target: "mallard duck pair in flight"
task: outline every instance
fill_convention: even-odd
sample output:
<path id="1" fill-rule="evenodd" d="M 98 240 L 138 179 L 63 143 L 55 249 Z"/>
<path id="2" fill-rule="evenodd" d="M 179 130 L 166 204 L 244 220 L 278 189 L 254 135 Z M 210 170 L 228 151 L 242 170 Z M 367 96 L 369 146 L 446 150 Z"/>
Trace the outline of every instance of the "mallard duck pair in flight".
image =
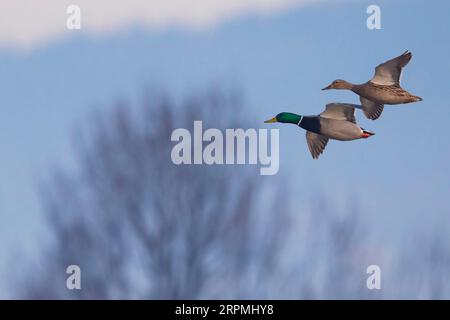
<path id="1" fill-rule="evenodd" d="M 403 67 L 406 66 L 413 56 L 408 50 L 401 55 L 377 66 L 375 70 L 375 74 L 373 78 L 364 84 L 352 84 L 344 80 L 336 80 L 321 90 L 336 89 L 350 90 L 360 96 L 361 105 L 357 105 L 344 103 L 331 103 L 326 105 L 326 109 L 318 115 L 310 116 L 303 116 L 292 113 L 283 112 L 271 119 L 264 122 L 269 123 L 279 122 L 282 123 L 292 123 L 306 130 L 306 138 L 309 149 L 313 158 L 316 160 L 325 148 L 329 139 L 333 139 L 343 141 L 347 141 L 370 137 L 375 134 L 360 127 L 356 122 L 355 115 L 355 109 L 362 109 L 366 117 L 373 120 L 378 119 L 383 111 L 385 105 L 405 104 L 413 102 L 422 101 L 422 98 L 411 94 L 405 90 L 400 85 L 400 80 Z"/>

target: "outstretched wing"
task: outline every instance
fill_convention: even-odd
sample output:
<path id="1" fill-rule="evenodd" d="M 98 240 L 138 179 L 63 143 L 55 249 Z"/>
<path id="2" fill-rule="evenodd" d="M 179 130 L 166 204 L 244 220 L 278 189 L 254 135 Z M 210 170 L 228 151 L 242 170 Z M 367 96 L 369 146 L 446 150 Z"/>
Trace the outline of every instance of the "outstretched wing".
<path id="1" fill-rule="evenodd" d="M 395 58 L 385 62 L 377 66 L 375 70 L 375 74 L 371 81 L 376 84 L 383 85 L 390 85 L 399 84 L 403 67 L 407 65 L 410 60 L 411 60 L 412 56 L 411 52 L 407 51 L 401 55 Z"/>
<path id="2" fill-rule="evenodd" d="M 320 154 L 322 154 L 328 142 L 328 137 L 308 131 L 306 131 L 306 138 L 308 146 L 308 147 L 313 158 L 316 159 L 318 158 Z"/>
<path id="3" fill-rule="evenodd" d="M 363 111 L 366 117 L 372 120 L 375 120 L 379 118 L 383 112 L 384 106 L 383 104 L 377 103 L 362 97 L 360 97 L 360 99 L 362 106 Z"/>
<path id="4" fill-rule="evenodd" d="M 330 103 L 326 105 L 326 109 L 318 116 L 325 118 L 337 120 L 344 120 L 356 123 L 355 114 L 354 116 L 355 108 L 361 108 L 360 106 L 352 104 L 342 103 Z"/>

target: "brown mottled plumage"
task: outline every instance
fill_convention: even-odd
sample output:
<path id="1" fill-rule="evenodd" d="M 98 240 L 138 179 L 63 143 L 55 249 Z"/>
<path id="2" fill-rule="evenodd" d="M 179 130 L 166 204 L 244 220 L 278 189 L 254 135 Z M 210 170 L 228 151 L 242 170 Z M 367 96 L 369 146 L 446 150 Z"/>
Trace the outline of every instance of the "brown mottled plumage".
<path id="1" fill-rule="evenodd" d="M 366 117 L 373 120 L 377 119 L 381 114 L 385 104 L 390 105 L 401 104 L 422 101 L 422 98 L 412 94 L 400 87 L 400 80 L 403 67 L 406 66 L 412 57 L 411 53 L 407 51 L 405 53 L 376 67 L 374 77 L 369 81 L 363 84 L 352 84 L 344 80 L 336 80 L 322 90 L 333 89 L 338 89 L 351 90 L 360 96 L 360 100 Z"/>

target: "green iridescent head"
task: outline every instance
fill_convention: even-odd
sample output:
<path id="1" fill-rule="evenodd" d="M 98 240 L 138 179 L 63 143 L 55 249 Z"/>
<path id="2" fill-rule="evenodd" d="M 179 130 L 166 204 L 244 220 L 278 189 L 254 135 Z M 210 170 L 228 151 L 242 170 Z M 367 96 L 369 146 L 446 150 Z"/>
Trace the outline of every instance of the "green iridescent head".
<path id="1" fill-rule="evenodd" d="M 299 115 L 293 113 L 283 112 L 281 113 L 280 113 L 273 118 L 265 121 L 265 123 L 273 123 L 277 122 L 282 123 L 290 123 L 298 125 L 300 122 L 303 116 Z"/>

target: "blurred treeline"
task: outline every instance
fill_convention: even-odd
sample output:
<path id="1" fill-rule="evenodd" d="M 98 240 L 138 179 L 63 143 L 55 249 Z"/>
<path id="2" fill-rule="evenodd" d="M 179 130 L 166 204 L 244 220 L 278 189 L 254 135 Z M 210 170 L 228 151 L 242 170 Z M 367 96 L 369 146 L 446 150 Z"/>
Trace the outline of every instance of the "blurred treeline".
<path id="1" fill-rule="evenodd" d="M 14 288 L 19 298 L 94 299 L 279 299 L 325 299 L 438 298 L 449 297 L 450 256 L 447 243 L 434 237 L 415 245 L 391 262 L 383 248 L 370 239 L 370 227 L 361 220 L 362 213 L 356 200 L 349 200 L 347 210 L 337 210 L 324 193 L 314 192 L 315 196 L 293 194 L 289 177 L 281 175 L 262 177 L 253 166 L 174 165 L 169 155 L 174 144 L 169 139 L 175 128 L 192 128 L 193 120 L 203 120 L 203 126 L 222 129 L 259 127 L 246 112 L 245 103 L 238 93 L 212 90 L 178 103 L 165 94 L 150 94 L 137 106 L 122 102 L 95 115 L 74 137 L 73 145 L 77 157 L 76 168 L 55 167 L 39 189 L 52 241 L 44 246 L 40 261 L 28 261 L 31 273 Z M 366 267 L 371 264 L 379 264 L 382 270 L 382 290 L 369 291 L 366 286 Z M 66 267 L 72 264 L 80 265 L 82 290 L 66 289 Z M 299 132 L 299 148 L 304 136 Z"/>

